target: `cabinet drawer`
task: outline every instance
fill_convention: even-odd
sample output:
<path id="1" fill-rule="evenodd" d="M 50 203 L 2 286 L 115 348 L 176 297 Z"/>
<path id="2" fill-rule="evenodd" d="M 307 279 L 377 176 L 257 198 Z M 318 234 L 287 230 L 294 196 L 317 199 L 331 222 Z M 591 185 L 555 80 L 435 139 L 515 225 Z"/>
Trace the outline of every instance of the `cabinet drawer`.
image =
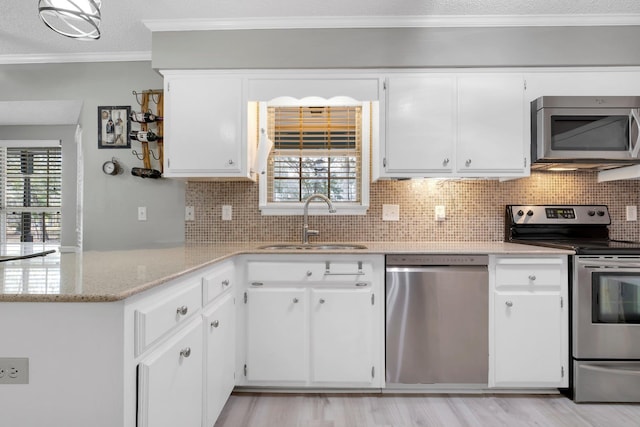
<path id="1" fill-rule="evenodd" d="M 373 273 L 372 264 L 369 262 L 357 261 L 332 261 L 273 262 L 269 261 L 265 262 L 257 261 L 248 263 L 247 276 L 249 282 L 293 282 L 297 283 L 312 282 L 360 281 L 366 281 L 371 280 Z"/>
<path id="2" fill-rule="evenodd" d="M 511 259 L 507 260 L 498 260 L 496 267 L 496 285 L 516 285 L 529 286 L 533 285 L 552 286 L 559 286 L 567 280 L 563 260 L 559 259 L 531 260 L 520 260 Z"/>
<path id="3" fill-rule="evenodd" d="M 182 323 L 198 312 L 202 305 L 202 295 L 201 280 L 197 279 L 185 283 L 184 288 L 168 297 L 164 299 L 159 299 L 156 304 L 135 310 L 136 340 L 136 355 L 140 354 L 161 337 L 178 325 Z"/>
<path id="4" fill-rule="evenodd" d="M 235 270 L 232 262 L 227 262 L 215 267 L 208 273 L 204 275 L 203 282 L 203 297 L 205 305 L 233 286 Z"/>

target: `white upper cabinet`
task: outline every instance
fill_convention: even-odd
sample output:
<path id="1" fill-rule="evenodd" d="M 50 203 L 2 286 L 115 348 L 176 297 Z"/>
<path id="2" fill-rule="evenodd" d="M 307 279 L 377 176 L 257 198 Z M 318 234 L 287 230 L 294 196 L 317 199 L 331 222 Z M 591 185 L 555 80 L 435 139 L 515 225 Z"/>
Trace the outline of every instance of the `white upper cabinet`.
<path id="1" fill-rule="evenodd" d="M 165 72 L 164 163 L 164 176 L 182 178 L 238 178 L 251 179 L 250 160 L 254 152 L 248 142 L 246 123 L 247 106 L 245 92 L 245 79 L 231 75 L 184 71 L 182 72 Z"/>
<path id="2" fill-rule="evenodd" d="M 526 157 L 529 147 L 524 96 L 524 79 L 522 75 L 509 73 L 422 73 L 406 75 L 402 74 L 390 76 L 387 81 L 385 134 L 379 150 L 374 150 L 382 159 L 374 159 L 374 178 L 449 177 L 519 177 L 528 175 L 529 171 Z"/>
<path id="3" fill-rule="evenodd" d="M 456 166 L 458 173 L 484 177 L 484 173 L 494 176 L 522 175 L 526 172 L 525 155 L 526 139 L 528 134 L 525 129 L 524 82 L 522 75 L 489 74 L 478 76 L 474 75 L 458 77 L 458 133 Z"/>
<path id="4" fill-rule="evenodd" d="M 454 77 L 443 75 L 413 76 L 390 77 L 387 81 L 386 130 L 386 143 L 383 163 L 384 173 L 391 175 L 406 176 L 421 175 L 425 173 L 452 173 L 455 148 L 455 110 L 456 82 Z"/>

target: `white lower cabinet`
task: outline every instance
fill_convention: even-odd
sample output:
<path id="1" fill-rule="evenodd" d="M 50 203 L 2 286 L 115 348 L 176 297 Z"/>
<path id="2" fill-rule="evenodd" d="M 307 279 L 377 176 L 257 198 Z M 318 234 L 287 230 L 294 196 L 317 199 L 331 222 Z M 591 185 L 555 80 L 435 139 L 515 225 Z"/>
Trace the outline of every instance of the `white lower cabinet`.
<path id="1" fill-rule="evenodd" d="M 249 262 L 245 304 L 245 377 L 237 384 L 250 386 L 285 387 L 346 387 L 361 388 L 380 387 L 384 385 L 384 303 L 382 282 L 384 265 L 382 256 L 374 262 L 344 259 L 352 255 L 320 263 L 312 256 L 296 256 L 288 258 L 290 262 Z"/>
<path id="2" fill-rule="evenodd" d="M 205 312 L 204 320 L 206 347 L 205 359 L 206 379 L 205 387 L 206 405 L 205 412 L 206 426 L 213 426 L 235 385 L 235 337 L 236 333 L 235 320 L 235 306 L 233 294 L 228 293 L 219 299 L 210 309 Z"/>
<path id="3" fill-rule="evenodd" d="M 311 331 L 310 335 L 311 365 L 311 381 L 315 383 L 332 383 L 345 382 L 356 384 L 369 385 L 375 377 L 373 338 L 373 329 L 365 325 L 372 325 L 375 317 L 374 295 L 370 286 L 362 289 L 310 289 Z"/>
<path id="4" fill-rule="evenodd" d="M 200 318 L 157 349 L 141 362 L 138 367 L 138 427 L 172 427 L 176 426 L 189 427 L 200 427 L 202 423 L 202 370 L 203 366 L 202 349 L 202 322 Z"/>
<path id="5" fill-rule="evenodd" d="M 568 290 L 567 257 L 562 255 L 539 257 L 491 256 L 490 277 L 489 387 L 514 387 L 533 388 L 566 387 L 568 383 L 568 313 L 567 296 Z"/>

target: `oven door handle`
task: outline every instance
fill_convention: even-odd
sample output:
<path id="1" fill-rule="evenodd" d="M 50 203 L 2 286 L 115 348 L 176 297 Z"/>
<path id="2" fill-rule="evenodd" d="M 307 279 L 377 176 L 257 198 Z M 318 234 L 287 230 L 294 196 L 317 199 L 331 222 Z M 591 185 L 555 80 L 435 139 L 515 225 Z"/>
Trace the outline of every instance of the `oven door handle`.
<path id="1" fill-rule="evenodd" d="M 588 262 L 590 263 L 581 263 L 583 268 L 592 269 L 604 268 L 609 267 L 613 267 L 627 269 L 640 269 L 640 263 L 618 262 L 600 262 L 594 263 Z"/>
<path id="2" fill-rule="evenodd" d="M 629 375 L 640 376 L 640 364 L 636 365 L 638 368 L 637 370 L 627 369 L 620 369 L 612 367 L 596 365 L 591 365 L 583 364 L 580 365 L 580 369 L 606 373 L 611 373 Z"/>

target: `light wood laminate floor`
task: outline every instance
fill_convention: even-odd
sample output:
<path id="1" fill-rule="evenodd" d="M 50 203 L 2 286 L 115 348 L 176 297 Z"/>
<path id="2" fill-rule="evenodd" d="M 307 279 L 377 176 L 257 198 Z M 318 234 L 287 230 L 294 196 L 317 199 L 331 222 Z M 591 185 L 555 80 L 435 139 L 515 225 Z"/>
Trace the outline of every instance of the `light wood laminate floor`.
<path id="1" fill-rule="evenodd" d="M 233 393 L 214 427 L 412 427 L 501 426 L 510 427 L 529 426 L 552 427 L 640 427 L 640 404 L 576 404 L 568 398 L 558 395 L 474 395 L 340 394 L 305 394 Z"/>

